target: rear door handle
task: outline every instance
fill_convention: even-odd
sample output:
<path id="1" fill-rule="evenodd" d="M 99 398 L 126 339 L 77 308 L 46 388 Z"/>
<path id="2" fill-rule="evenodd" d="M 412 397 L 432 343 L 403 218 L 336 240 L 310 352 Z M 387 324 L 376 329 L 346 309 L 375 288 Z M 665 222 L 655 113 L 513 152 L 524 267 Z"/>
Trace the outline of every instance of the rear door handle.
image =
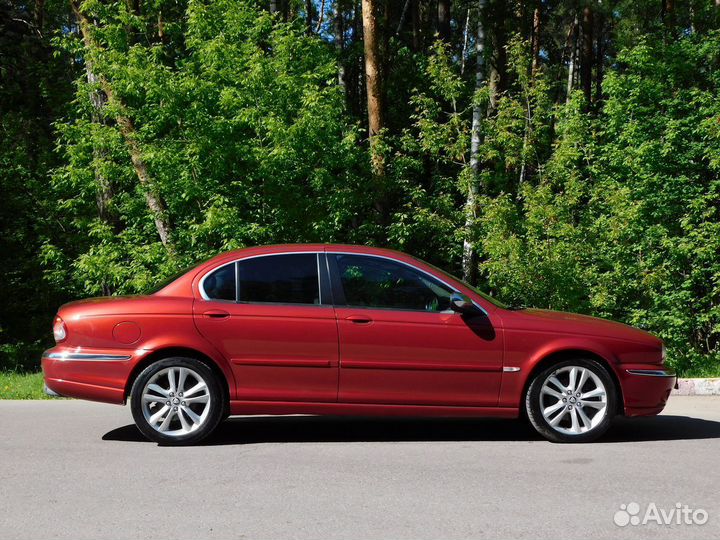
<path id="1" fill-rule="evenodd" d="M 369 324 L 373 321 L 370 317 L 363 315 L 351 315 L 347 317 L 344 319 L 355 324 Z"/>
<path id="2" fill-rule="evenodd" d="M 218 319 L 222 319 L 227 318 L 231 315 L 226 311 L 218 309 L 214 309 L 203 312 L 203 316 L 207 318 Z"/>

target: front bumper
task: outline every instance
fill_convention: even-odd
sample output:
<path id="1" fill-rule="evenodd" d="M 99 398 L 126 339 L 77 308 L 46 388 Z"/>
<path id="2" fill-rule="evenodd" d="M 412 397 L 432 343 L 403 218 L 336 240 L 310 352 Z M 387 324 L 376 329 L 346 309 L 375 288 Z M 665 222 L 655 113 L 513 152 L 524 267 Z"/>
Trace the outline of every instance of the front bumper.
<path id="1" fill-rule="evenodd" d="M 123 404 L 125 400 L 125 386 L 134 365 L 147 352 L 124 349 L 111 349 L 95 350 L 66 347 L 60 345 L 44 352 L 41 362 L 46 388 L 52 393 L 63 396 L 117 404 Z"/>
<path id="2" fill-rule="evenodd" d="M 641 364 L 639 365 L 623 365 L 619 375 L 624 398 L 626 416 L 645 416 L 659 414 L 665 407 L 670 394 L 676 383 L 676 372 L 671 368 L 664 366 Z"/>
<path id="3" fill-rule="evenodd" d="M 46 395 L 50 397 L 56 398 L 63 397 L 63 396 L 52 390 L 45 383 L 43 391 Z"/>

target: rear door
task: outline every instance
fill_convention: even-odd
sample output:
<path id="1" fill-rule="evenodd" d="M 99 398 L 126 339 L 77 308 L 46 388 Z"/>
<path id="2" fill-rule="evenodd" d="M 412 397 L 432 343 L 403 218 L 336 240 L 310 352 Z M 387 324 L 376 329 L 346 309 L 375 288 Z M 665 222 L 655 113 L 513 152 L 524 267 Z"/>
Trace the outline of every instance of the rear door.
<path id="1" fill-rule="evenodd" d="M 495 322 L 491 315 L 483 314 L 468 317 L 451 311 L 449 301 L 452 288 L 432 276 L 405 263 L 384 257 L 355 254 L 328 254 L 338 321 L 340 344 L 340 369 L 339 402 L 398 404 L 492 406 L 497 404 L 502 372 L 502 333 L 495 331 Z"/>
<path id="2" fill-rule="evenodd" d="M 200 281 L 201 298 L 194 303 L 195 321 L 200 332 L 231 362 L 236 381 L 238 400 L 306 401 L 336 401 L 338 382 L 338 334 L 334 311 L 330 299 L 324 254 L 304 252 L 260 256 L 243 259 L 210 271 Z"/>

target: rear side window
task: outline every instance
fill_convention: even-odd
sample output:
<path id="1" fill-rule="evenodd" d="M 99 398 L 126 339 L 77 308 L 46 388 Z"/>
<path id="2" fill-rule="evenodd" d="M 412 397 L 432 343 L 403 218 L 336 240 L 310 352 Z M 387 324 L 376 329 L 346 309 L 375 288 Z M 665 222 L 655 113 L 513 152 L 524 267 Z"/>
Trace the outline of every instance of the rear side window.
<path id="1" fill-rule="evenodd" d="M 235 262 L 222 267 L 216 270 L 204 278 L 203 285 L 204 292 L 208 299 L 217 300 L 227 300 L 236 301 L 236 295 Z"/>
<path id="2" fill-rule="evenodd" d="M 239 302 L 251 302 L 299 304 L 320 304 L 320 299 L 317 255 L 313 253 L 306 254 L 295 254 L 264 256 L 238 262 Z"/>

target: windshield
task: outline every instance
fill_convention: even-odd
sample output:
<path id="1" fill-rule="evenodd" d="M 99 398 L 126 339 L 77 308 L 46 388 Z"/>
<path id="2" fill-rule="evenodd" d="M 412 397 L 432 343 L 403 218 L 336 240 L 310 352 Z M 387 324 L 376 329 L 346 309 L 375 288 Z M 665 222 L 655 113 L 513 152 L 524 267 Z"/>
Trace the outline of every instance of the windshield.
<path id="1" fill-rule="evenodd" d="M 429 263 L 422 261 L 423 262 L 438 272 L 445 276 L 462 284 L 489 302 L 493 305 L 502 309 L 519 309 L 519 307 L 506 304 L 471 285 L 459 278 Z"/>

